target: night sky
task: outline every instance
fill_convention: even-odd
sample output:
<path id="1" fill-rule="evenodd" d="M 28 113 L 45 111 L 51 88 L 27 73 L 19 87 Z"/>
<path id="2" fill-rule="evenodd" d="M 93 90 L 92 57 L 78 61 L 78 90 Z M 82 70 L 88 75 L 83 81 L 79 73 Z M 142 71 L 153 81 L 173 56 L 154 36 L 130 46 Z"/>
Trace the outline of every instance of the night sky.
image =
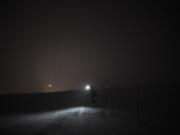
<path id="1" fill-rule="evenodd" d="M 17 92 L 44 92 L 80 89 L 84 84 L 89 83 L 98 87 L 118 84 L 122 86 L 132 86 L 137 85 L 140 81 L 144 84 L 167 83 L 176 80 L 175 52 L 176 26 L 176 2 L 170 1 L 172 3 L 152 1 L 140 2 L 132 2 L 128 1 L 119 3 L 110 1 L 108 2 L 96 3 L 84 1 L 85 2 L 59 2 L 50 0 L 48 1 L 39 1 L 29 2 L 25 1 L 1 2 L 0 13 L 1 17 L 0 26 L 1 31 L 0 50 L 0 93 Z M 48 84 L 52 84 L 53 88 L 48 88 Z"/>

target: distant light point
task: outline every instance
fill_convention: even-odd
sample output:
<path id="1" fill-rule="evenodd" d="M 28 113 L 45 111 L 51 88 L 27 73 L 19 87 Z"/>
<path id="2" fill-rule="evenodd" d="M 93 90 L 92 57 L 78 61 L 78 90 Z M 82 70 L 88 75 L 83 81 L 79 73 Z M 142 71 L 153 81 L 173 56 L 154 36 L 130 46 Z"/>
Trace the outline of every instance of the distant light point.
<path id="1" fill-rule="evenodd" d="M 52 86 L 52 84 L 48 84 L 48 87 L 51 88 Z"/>

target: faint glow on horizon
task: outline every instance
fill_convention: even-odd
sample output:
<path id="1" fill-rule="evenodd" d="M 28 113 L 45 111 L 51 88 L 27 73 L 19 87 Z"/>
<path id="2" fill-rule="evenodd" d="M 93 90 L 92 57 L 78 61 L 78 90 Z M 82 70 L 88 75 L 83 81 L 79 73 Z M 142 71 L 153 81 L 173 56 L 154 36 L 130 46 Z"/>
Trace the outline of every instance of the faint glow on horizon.
<path id="1" fill-rule="evenodd" d="M 48 87 L 51 88 L 52 86 L 52 84 L 48 84 Z"/>

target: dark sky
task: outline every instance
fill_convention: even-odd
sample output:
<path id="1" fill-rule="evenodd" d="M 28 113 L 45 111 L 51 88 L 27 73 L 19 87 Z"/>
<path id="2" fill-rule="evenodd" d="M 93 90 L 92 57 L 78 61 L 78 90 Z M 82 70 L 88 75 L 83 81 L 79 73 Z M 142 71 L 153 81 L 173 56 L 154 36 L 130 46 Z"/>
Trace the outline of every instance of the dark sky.
<path id="1" fill-rule="evenodd" d="M 1 20 L 0 25 L 1 29 L 0 52 L 0 92 L 36 92 L 46 91 L 78 89 L 87 83 L 93 84 L 97 86 L 114 84 L 118 83 L 123 86 L 130 86 L 138 84 L 141 80 L 145 84 L 162 83 L 176 80 L 175 58 L 176 20 L 176 3 L 159 2 L 146 1 L 146 3 L 138 2 L 123 2 L 119 3 L 109 2 L 96 3 L 84 1 L 80 3 L 76 2 L 60 2 L 50 1 L 36 1 L 32 2 L 22 1 L 7 2 L 1 3 L 1 10 L 0 14 Z M 54 88 L 48 88 L 48 84 L 52 84 Z"/>

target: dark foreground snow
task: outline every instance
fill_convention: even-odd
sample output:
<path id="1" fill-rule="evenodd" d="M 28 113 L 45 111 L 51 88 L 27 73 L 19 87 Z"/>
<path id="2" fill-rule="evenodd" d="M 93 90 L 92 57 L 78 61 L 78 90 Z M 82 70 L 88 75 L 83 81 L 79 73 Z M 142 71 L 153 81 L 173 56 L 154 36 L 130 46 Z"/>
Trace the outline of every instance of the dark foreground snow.
<path id="1" fill-rule="evenodd" d="M 109 134 L 107 135 L 114 134 L 127 135 L 140 134 L 144 135 L 155 134 L 155 133 L 160 134 L 163 130 L 153 127 L 144 126 L 140 126 L 137 123 L 136 117 L 132 115 L 128 111 L 122 110 L 114 110 L 102 109 L 90 107 L 73 107 L 69 108 L 53 111 L 37 113 L 32 113 L 8 115 L 0 115 L 0 134 L 3 135 L 9 134 L 27 135 L 80 135 L 78 134 L 87 135 L 104 135 Z"/>

